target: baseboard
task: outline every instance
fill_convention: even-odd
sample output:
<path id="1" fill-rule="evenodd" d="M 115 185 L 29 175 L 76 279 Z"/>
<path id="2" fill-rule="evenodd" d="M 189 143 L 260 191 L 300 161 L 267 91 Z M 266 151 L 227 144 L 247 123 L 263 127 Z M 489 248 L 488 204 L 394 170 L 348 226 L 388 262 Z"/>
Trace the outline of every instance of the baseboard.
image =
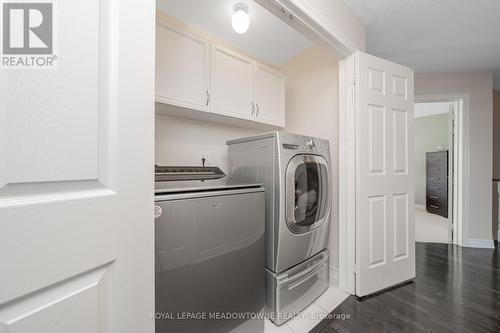
<path id="1" fill-rule="evenodd" d="M 330 279 L 329 280 L 330 282 L 328 283 L 332 286 L 338 287 L 339 283 L 339 278 L 338 267 L 337 267 L 330 265 L 329 270 Z"/>
<path id="2" fill-rule="evenodd" d="M 494 241 L 491 239 L 469 239 L 467 243 L 466 247 L 475 248 L 482 248 L 493 249 L 494 247 Z"/>
<path id="3" fill-rule="evenodd" d="M 415 208 L 421 210 L 426 210 L 426 205 L 415 204 Z"/>

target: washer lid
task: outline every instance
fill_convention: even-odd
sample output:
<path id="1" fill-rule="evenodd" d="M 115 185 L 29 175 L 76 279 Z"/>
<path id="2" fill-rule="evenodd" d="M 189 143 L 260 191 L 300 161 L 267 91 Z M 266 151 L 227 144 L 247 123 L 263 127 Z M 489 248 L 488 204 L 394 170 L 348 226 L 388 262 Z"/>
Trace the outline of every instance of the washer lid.
<path id="1" fill-rule="evenodd" d="M 213 191 L 230 189 L 251 188 L 263 187 L 261 183 L 250 182 L 234 177 L 223 177 L 225 178 L 202 180 L 169 181 L 155 182 L 155 194 L 180 193 L 190 192 Z"/>

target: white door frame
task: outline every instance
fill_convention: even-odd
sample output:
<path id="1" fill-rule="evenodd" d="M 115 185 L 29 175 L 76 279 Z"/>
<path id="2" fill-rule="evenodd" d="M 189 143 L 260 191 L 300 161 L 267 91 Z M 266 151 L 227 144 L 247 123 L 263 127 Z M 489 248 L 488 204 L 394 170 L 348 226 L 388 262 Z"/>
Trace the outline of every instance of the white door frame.
<path id="1" fill-rule="evenodd" d="M 448 241 L 451 243 L 455 243 L 454 239 L 457 239 L 456 220 L 455 213 L 456 205 L 455 201 L 454 184 L 456 183 L 455 164 L 455 150 L 459 147 L 455 143 L 455 119 L 458 119 L 458 108 L 460 107 L 460 103 L 457 101 L 455 102 L 449 103 L 448 124 L 448 145 L 450 146 L 448 150 L 448 220 L 449 224 L 448 229 Z"/>
<path id="2" fill-rule="evenodd" d="M 354 112 L 346 112 L 349 110 L 355 110 L 355 86 L 350 84 L 348 80 L 354 80 L 355 64 L 351 59 L 344 59 L 339 62 L 339 171 L 339 229 L 338 233 L 339 237 L 339 263 L 338 274 L 339 288 L 350 294 L 355 294 L 355 285 L 356 235 L 355 229 L 356 223 L 355 215 L 356 191 L 355 172 L 356 168 L 355 149 L 355 116 Z"/>
<path id="3" fill-rule="evenodd" d="M 457 160 L 454 151 L 458 149 L 458 137 L 454 137 L 455 127 L 455 119 L 459 119 L 459 110 L 460 104 L 459 100 L 448 102 L 443 102 L 439 101 L 439 103 L 447 103 L 449 108 L 447 113 L 448 119 L 448 141 L 449 145 L 448 152 L 448 216 L 448 243 L 457 244 L 457 230 L 456 225 L 457 207 L 455 199 L 456 198 L 456 194 L 454 190 L 454 184 L 457 183 L 457 175 L 454 171 Z M 425 104 L 430 102 L 422 102 L 415 99 L 415 103 Z M 426 209 L 426 204 L 422 205 L 414 205 L 417 206 L 422 206 L 422 209 Z M 435 101 L 430 103 L 436 103 Z"/>
<path id="4" fill-rule="evenodd" d="M 468 246 L 469 234 L 469 221 L 470 199 L 469 193 L 470 185 L 470 98 L 469 94 L 463 93 L 455 94 L 416 95 L 414 99 L 415 103 L 456 102 L 458 105 L 458 109 L 454 110 L 454 122 L 453 159 L 453 212 L 452 216 L 453 220 L 453 243 L 462 246 Z"/>

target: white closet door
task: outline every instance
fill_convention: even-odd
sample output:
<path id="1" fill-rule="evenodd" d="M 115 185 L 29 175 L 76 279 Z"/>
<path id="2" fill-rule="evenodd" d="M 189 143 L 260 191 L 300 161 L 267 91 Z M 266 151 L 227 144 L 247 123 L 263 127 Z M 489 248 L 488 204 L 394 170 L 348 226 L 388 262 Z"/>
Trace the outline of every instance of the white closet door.
<path id="1" fill-rule="evenodd" d="M 156 28 L 156 101 L 203 111 L 208 111 L 209 95 L 209 43 L 201 38 L 163 23 L 157 23 Z"/>
<path id="2" fill-rule="evenodd" d="M 285 127 L 285 79 L 279 72 L 260 64 L 256 64 L 256 116 L 259 121 L 265 123 L 282 127 Z"/>
<path id="3" fill-rule="evenodd" d="M 21 333 L 132 332 L 154 333 L 154 322 L 149 316 L 154 310 L 153 154 L 154 150 L 154 40 L 155 4 L 154 0 L 136 1 L 129 0 L 111 1 L 88 0 L 84 1 L 53 1 L 54 42 L 57 58 L 56 68 L 0 70 L 0 331 Z"/>
<path id="4" fill-rule="evenodd" d="M 356 67 L 356 108 L 356 241 L 356 295 L 363 296 L 400 283 L 415 277 L 414 214 L 413 119 L 413 72 L 408 68 L 358 51 L 354 56 Z"/>
<path id="5" fill-rule="evenodd" d="M 256 111 L 254 100 L 254 62 L 250 59 L 216 45 L 212 46 L 211 67 L 211 81 L 210 79 L 211 94 L 210 111 L 223 115 L 232 116 L 244 119 L 253 119 Z"/>

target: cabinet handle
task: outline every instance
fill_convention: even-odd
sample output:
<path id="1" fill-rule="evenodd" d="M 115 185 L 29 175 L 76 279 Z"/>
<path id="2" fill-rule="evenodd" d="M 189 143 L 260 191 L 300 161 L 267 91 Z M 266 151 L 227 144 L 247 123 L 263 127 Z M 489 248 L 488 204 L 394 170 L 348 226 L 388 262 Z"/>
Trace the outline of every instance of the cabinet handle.
<path id="1" fill-rule="evenodd" d="M 260 109 L 258 104 L 256 104 L 257 109 L 256 114 L 257 117 L 259 114 Z"/>
<path id="2" fill-rule="evenodd" d="M 254 115 L 255 109 L 255 105 L 253 101 L 251 104 L 252 108 L 251 115 Z"/>
<path id="3" fill-rule="evenodd" d="M 430 205 L 431 208 L 439 209 L 440 207 L 434 205 Z"/>
<path id="4" fill-rule="evenodd" d="M 433 195 L 429 196 L 431 199 L 439 199 L 439 197 L 437 196 L 431 196 Z"/>
<path id="5" fill-rule="evenodd" d="M 210 95 L 207 89 L 206 91 L 206 106 L 210 105 L 209 104 L 210 99 Z"/>

